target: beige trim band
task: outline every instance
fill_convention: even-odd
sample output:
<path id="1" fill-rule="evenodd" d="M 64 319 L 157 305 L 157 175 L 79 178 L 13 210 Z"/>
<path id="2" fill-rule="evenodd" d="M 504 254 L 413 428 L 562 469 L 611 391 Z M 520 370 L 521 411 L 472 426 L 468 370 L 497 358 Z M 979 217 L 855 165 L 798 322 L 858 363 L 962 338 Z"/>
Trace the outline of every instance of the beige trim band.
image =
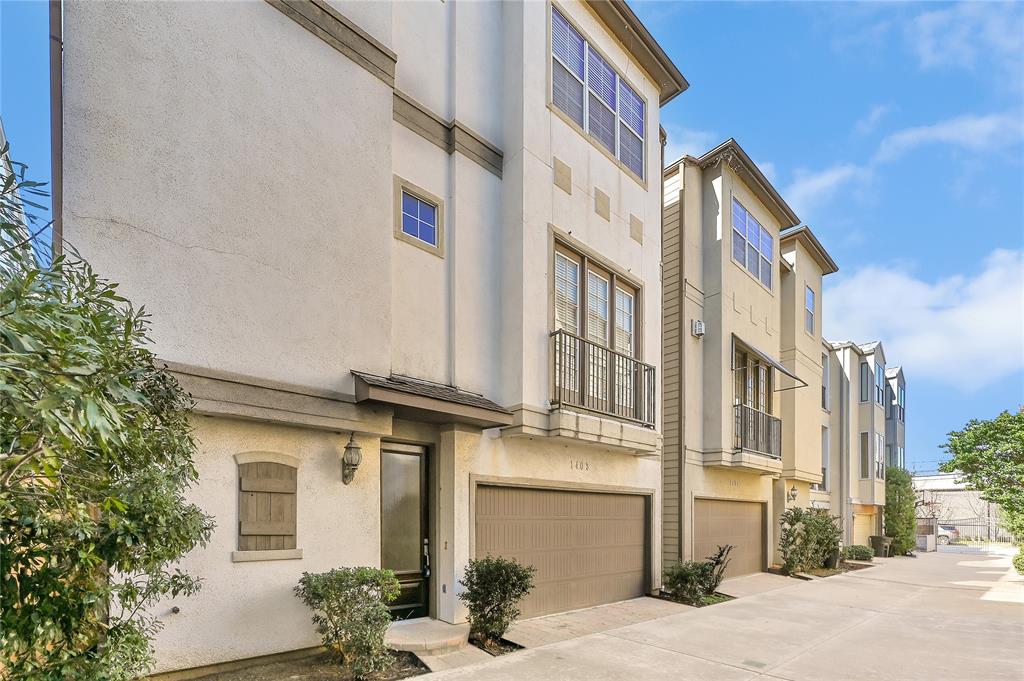
<path id="1" fill-rule="evenodd" d="M 408 95 L 396 89 L 394 93 L 393 108 L 393 119 L 450 154 L 457 151 L 498 177 L 502 177 L 503 161 L 503 152 L 496 146 L 458 120 L 448 122 Z"/>
<path id="2" fill-rule="evenodd" d="M 296 469 L 300 466 L 301 462 L 299 458 L 289 455 L 277 452 L 265 451 L 248 451 L 250 452 L 235 453 L 234 458 L 237 464 L 240 465 L 251 463 L 276 463 L 286 465 Z"/>
<path id="3" fill-rule="evenodd" d="M 231 551 L 231 561 L 236 563 L 247 562 L 302 559 L 303 555 L 302 549 L 281 549 L 279 550 L 237 551 Z"/>
<path id="4" fill-rule="evenodd" d="M 228 417 L 268 423 L 279 423 L 340 432 L 353 432 L 374 435 L 387 435 L 391 433 L 393 412 L 385 407 L 354 404 L 355 396 L 311 388 L 179 363 L 163 362 L 182 387 L 191 394 L 196 403 L 194 412 L 201 415 Z"/>
<path id="5" fill-rule="evenodd" d="M 396 54 L 353 23 L 323 0 L 266 0 L 269 4 L 382 81 L 390 87 L 394 86 L 395 67 L 397 60 Z"/>

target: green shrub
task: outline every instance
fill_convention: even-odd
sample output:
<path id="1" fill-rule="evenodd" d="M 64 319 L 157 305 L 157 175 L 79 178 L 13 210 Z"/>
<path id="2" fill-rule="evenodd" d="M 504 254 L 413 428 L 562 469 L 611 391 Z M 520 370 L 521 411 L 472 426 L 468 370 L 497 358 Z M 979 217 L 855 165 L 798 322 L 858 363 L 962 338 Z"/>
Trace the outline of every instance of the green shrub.
<path id="1" fill-rule="evenodd" d="M 781 514 L 780 523 L 781 529 L 779 543 L 780 550 L 783 560 L 783 572 L 787 574 L 824 567 L 830 555 L 838 549 L 842 532 L 837 517 L 830 515 L 825 509 L 808 509 L 795 507 L 787 509 Z"/>
<path id="2" fill-rule="evenodd" d="M 874 551 L 871 547 L 863 545 L 851 545 L 844 548 L 842 555 L 844 559 L 867 561 L 871 561 L 874 556 Z"/>
<path id="3" fill-rule="evenodd" d="M 893 538 L 892 549 L 894 555 L 905 555 L 913 550 L 916 546 L 916 496 L 913 486 L 911 474 L 905 468 L 891 467 L 886 470 L 885 488 L 886 500 L 884 515 L 885 535 Z"/>
<path id="4" fill-rule="evenodd" d="M 304 573 L 294 590 L 297 596 L 314 611 L 312 619 L 327 649 L 337 655 L 355 678 L 361 679 L 386 670 L 393 660 L 383 641 L 391 619 L 387 605 L 397 597 L 401 589 L 393 571 L 366 567 L 334 569 L 324 573 Z"/>
<path id="5" fill-rule="evenodd" d="M 806 514 L 805 525 L 809 550 L 809 561 L 808 568 L 815 568 L 824 567 L 831 555 L 839 550 L 842 533 L 838 517 L 830 515 L 826 509 L 809 509 Z"/>
<path id="6" fill-rule="evenodd" d="M 720 585 L 729 561 L 728 555 L 734 547 L 728 545 L 719 547 L 716 554 L 702 561 L 684 561 L 673 564 L 664 572 L 663 589 L 675 600 L 692 605 L 701 605 L 706 598 L 714 593 Z"/>
<path id="7" fill-rule="evenodd" d="M 1012 558 L 1013 565 L 1018 574 L 1024 575 L 1024 548 L 1021 548 L 1016 555 Z"/>
<path id="8" fill-rule="evenodd" d="M 472 637 L 486 644 L 498 641 L 520 613 L 518 604 L 533 588 L 536 569 L 532 566 L 526 566 L 513 559 L 493 556 L 483 558 L 469 561 L 463 578 L 459 583 L 465 588 L 458 598 L 467 605 Z"/>

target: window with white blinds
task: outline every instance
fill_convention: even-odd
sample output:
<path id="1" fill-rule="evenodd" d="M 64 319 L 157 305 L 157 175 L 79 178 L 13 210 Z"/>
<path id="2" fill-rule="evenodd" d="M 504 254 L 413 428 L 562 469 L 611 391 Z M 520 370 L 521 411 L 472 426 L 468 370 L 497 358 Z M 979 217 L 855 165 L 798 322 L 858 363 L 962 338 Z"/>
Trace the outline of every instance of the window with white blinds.
<path id="1" fill-rule="evenodd" d="M 579 276 L 580 266 L 578 262 L 571 259 L 563 253 L 555 252 L 555 323 L 556 329 L 563 329 L 575 335 L 579 332 L 578 324 L 579 306 Z"/>
<path id="2" fill-rule="evenodd" d="M 587 299 L 588 303 L 587 330 L 588 339 L 595 341 L 603 345 L 608 345 L 609 299 L 609 281 L 592 270 L 587 272 Z"/>
<path id="3" fill-rule="evenodd" d="M 588 133 L 626 167 L 640 178 L 644 178 L 645 102 L 583 37 L 557 9 L 552 9 L 552 103 Z"/>
<path id="4" fill-rule="evenodd" d="M 563 330 L 597 344 L 631 357 L 637 357 L 637 310 L 639 291 L 610 268 L 558 242 L 554 255 L 554 330 Z"/>
<path id="5" fill-rule="evenodd" d="M 633 352 L 634 324 L 634 296 L 620 287 L 616 287 L 615 345 L 614 350 L 631 356 Z"/>
<path id="6" fill-rule="evenodd" d="M 774 239 L 742 204 L 733 198 L 732 205 L 732 252 L 734 260 L 743 265 L 768 288 L 772 289 L 772 275 Z"/>

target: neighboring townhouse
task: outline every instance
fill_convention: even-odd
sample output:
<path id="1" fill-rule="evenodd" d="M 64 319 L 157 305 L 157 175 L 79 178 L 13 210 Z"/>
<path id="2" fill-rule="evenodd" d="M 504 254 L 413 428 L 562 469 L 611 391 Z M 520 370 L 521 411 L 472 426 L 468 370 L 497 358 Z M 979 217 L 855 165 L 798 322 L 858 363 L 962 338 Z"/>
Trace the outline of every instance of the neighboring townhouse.
<path id="1" fill-rule="evenodd" d="M 885 398 L 886 390 L 884 349 L 879 341 L 861 345 L 849 342 L 826 344 L 828 355 L 829 412 L 828 443 L 830 475 L 824 490 L 815 493 L 812 499 L 816 506 L 828 508 L 842 520 L 844 544 L 869 544 L 869 536 L 882 534 L 885 499 Z"/>
<path id="2" fill-rule="evenodd" d="M 885 369 L 886 387 L 885 405 L 886 413 L 885 442 L 885 458 L 887 467 L 906 467 L 905 450 L 905 420 L 906 398 L 906 385 L 904 373 L 902 367 L 898 366 Z"/>
<path id="3" fill-rule="evenodd" d="M 720 544 L 734 547 L 727 574 L 733 576 L 765 570 L 772 562 L 778 529 L 776 519 L 787 504 L 808 505 L 809 485 L 819 481 L 820 445 L 819 366 L 820 312 L 816 304 L 813 333 L 803 336 L 803 290 L 810 285 L 820 298 L 820 279 L 835 267 L 808 230 L 793 230 L 800 220 L 735 140 L 730 139 L 698 158 L 687 156 L 666 167 L 663 241 L 664 277 L 664 338 L 663 565 L 710 556 Z"/>
<path id="4" fill-rule="evenodd" d="M 777 394 L 781 407 L 783 469 L 780 480 L 775 484 L 774 523 L 778 528 L 781 514 L 788 505 L 810 507 L 818 492 L 827 487 L 827 462 L 829 433 L 827 394 L 826 357 L 822 350 L 823 278 L 838 271 L 838 266 L 808 226 L 800 226 L 783 231 L 780 236 L 781 296 L 781 340 L 780 359 L 801 381 L 795 385 L 782 386 Z"/>
<path id="5" fill-rule="evenodd" d="M 205 579 L 200 595 L 159 604 L 164 626 L 155 639 L 159 672 L 317 646 L 309 612 L 291 592 L 302 573 L 359 565 L 391 567 L 403 583 L 395 615 L 462 622 L 458 582 L 470 557 L 508 555 L 538 566 L 535 589 L 521 606 L 526 617 L 639 596 L 659 587 L 661 572 L 661 417 L 656 385 L 661 367 L 661 137 L 658 107 L 688 87 L 684 78 L 623 1 L 388 3 L 273 0 L 247 3 L 66 3 L 64 15 L 63 229 L 65 237 L 152 316 L 153 347 L 196 399 L 199 484 L 189 495 L 218 521 L 211 543 L 186 557 L 181 567 Z M 778 233 L 797 220 L 761 176 L 750 188 L 729 162 L 693 168 L 698 186 L 741 201 L 763 225 L 761 271 L 735 267 L 726 246 L 709 281 L 718 315 L 730 314 L 728 336 L 706 362 L 718 378 L 714 421 L 707 424 L 709 480 L 700 494 L 754 499 L 760 524 L 772 497 L 769 474 L 782 471 L 778 430 L 758 444 L 770 452 L 733 451 L 733 360 L 740 356 L 751 374 L 748 419 L 774 424 L 769 375 L 782 366 L 753 349 L 777 345 Z"/>

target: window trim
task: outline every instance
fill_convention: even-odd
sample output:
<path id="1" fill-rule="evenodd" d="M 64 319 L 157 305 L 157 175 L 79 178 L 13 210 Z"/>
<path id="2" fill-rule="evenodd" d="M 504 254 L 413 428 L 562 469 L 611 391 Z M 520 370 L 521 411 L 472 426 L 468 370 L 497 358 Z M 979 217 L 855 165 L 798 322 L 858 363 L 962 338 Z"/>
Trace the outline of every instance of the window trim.
<path id="1" fill-rule="evenodd" d="M 871 374 L 868 362 L 865 360 L 860 361 L 860 399 L 860 403 L 866 403 L 870 401 L 871 395 L 871 391 L 870 384 Z"/>
<path id="2" fill-rule="evenodd" d="M 805 284 L 805 332 L 815 336 L 817 299 L 816 293 L 812 287 Z M 810 295 L 811 307 L 807 308 L 808 294 Z M 810 327 L 808 329 L 808 321 Z"/>
<path id="3" fill-rule="evenodd" d="M 238 481 L 240 480 L 240 466 L 244 464 L 257 463 L 275 463 L 295 468 L 297 477 L 301 461 L 296 457 L 278 452 L 268 451 L 251 451 L 234 454 L 235 459 L 236 519 L 235 537 L 236 545 L 239 537 L 238 527 L 240 500 L 237 496 L 241 494 Z M 233 563 L 255 562 L 303 559 L 303 548 L 293 549 L 237 550 L 231 551 L 230 558 Z M 298 536 L 298 509 L 296 509 L 296 539 Z"/>
<path id="4" fill-rule="evenodd" d="M 644 154 L 643 167 L 645 173 L 643 177 L 638 175 L 588 131 L 589 118 L 588 113 L 590 89 L 586 79 L 587 65 L 587 50 L 591 49 L 609 65 L 617 76 L 616 85 L 616 109 L 618 108 L 618 82 L 624 82 L 644 102 L 644 128 L 649 128 L 650 101 L 630 79 L 624 77 L 605 52 L 593 42 L 588 33 L 582 30 L 566 9 L 556 2 L 548 2 L 547 15 L 547 108 L 583 137 L 646 191 L 648 187 L 650 152 L 649 148 L 650 130 L 646 130 L 641 140 Z M 584 40 L 584 92 L 583 125 L 578 124 L 572 117 L 554 104 L 553 97 L 554 82 L 552 66 L 552 60 L 557 58 L 553 49 L 553 11 L 558 12 L 566 21 Z M 616 147 L 619 147 L 619 123 L 622 122 L 616 110 L 615 114 L 616 133 Z M 557 59 L 561 64 L 571 72 L 561 59 Z"/>
<path id="5" fill-rule="evenodd" d="M 737 197 L 735 193 L 730 194 L 728 229 L 729 233 L 729 258 L 731 262 L 745 272 L 747 276 L 758 282 L 762 288 L 774 295 L 774 285 L 776 281 L 776 269 L 775 265 L 779 241 L 777 235 L 768 234 L 772 240 L 772 257 L 770 261 L 770 267 L 772 286 L 766 285 L 760 277 L 760 268 L 758 275 L 754 275 L 748 268 L 745 260 L 741 264 L 735 257 L 733 240 L 735 236 L 736 230 L 733 224 L 733 201 L 739 205 L 749 217 L 752 212 Z M 749 246 L 749 238 L 744 236 L 744 249 L 745 255 Z M 760 262 L 764 257 L 759 244 L 756 250 Z M 761 220 L 754 218 L 760 228 L 768 231 Z"/>
<path id="6" fill-rule="evenodd" d="M 396 239 L 412 245 L 443 259 L 445 250 L 445 226 L 444 203 L 442 199 L 396 174 L 394 174 L 394 217 L 393 232 Z M 432 245 L 425 241 L 405 233 L 402 228 L 402 197 L 403 191 L 422 201 L 435 205 L 437 210 L 437 246 Z"/>
<path id="7" fill-rule="evenodd" d="M 633 351 L 628 357 L 643 362 L 642 308 L 643 302 L 643 287 L 630 277 L 624 275 L 619 270 L 586 249 L 567 243 L 567 239 L 553 236 L 550 261 L 551 283 L 549 287 L 550 327 L 552 331 L 557 330 L 555 271 L 556 253 L 576 262 L 579 267 L 577 314 L 577 336 L 614 352 L 622 353 L 615 348 L 615 333 L 618 317 L 615 300 L 618 288 L 633 296 Z M 588 332 L 589 299 L 588 281 L 591 272 L 608 282 L 609 298 L 609 328 L 607 343 L 603 344 L 596 340 L 591 339 Z"/>

